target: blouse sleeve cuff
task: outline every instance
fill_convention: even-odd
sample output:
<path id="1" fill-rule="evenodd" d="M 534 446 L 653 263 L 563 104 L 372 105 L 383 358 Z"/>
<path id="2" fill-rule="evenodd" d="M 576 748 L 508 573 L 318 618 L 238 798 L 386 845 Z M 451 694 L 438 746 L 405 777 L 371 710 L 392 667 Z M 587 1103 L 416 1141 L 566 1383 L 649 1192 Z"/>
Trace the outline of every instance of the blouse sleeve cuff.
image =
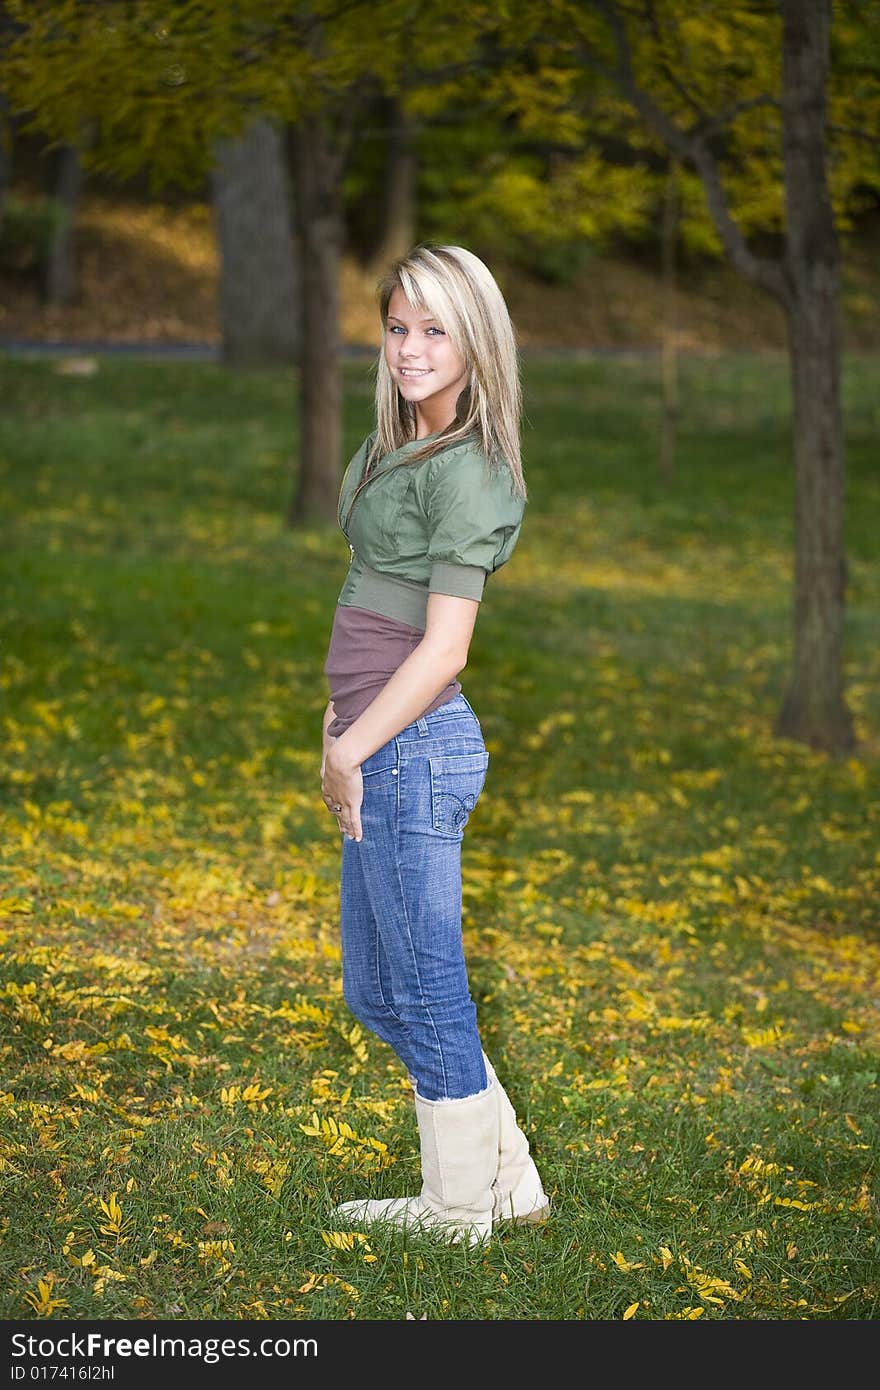
<path id="1" fill-rule="evenodd" d="M 479 566 L 455 564 L 442 561 L 434 561 L 429 582 L 429 592 L 439 593 L 459 597 L 473 599 L 479 601 L 482 597 L 487 573 L 485 569 Z"/>

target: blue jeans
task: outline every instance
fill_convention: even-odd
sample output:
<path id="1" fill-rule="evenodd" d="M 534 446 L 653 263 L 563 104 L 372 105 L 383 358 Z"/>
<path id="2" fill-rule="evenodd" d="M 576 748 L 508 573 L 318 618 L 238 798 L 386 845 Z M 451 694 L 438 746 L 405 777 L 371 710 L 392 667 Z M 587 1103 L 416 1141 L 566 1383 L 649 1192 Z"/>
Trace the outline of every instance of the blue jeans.
<path id="1" fill-rule="evenodd" d="M 474 1005 L 470 994 L 462 940 L 461 846 L 465 826 L 485 783 L 489 758 L 479 721 L 464 694 L 459 694 L 408 726 L 363 762 L 362 841 L 343 837 L 340 895 L 344 1000 L 358 1020 L 391 1046 L 417 1083 L 418 1094 L 429 1100 L 461 1098 L 484 1090 L 488 1084 Z"/>

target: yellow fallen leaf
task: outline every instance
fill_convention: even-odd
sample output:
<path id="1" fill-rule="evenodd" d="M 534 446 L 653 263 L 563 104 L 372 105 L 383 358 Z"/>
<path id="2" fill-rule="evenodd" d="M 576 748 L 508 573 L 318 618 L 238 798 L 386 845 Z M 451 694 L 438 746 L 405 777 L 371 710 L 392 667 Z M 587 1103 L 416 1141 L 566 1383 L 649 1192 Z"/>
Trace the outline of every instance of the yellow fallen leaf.
<path id="1" fill-rule="evenodd" d="M 644 1268 L 644 1262 L 632 1263 L 628 1261 L 622 1252 L 618 1251 L 612 1257 L 616 1265 L 622 1272 L 627 1273 L 639 1269 Z"/>

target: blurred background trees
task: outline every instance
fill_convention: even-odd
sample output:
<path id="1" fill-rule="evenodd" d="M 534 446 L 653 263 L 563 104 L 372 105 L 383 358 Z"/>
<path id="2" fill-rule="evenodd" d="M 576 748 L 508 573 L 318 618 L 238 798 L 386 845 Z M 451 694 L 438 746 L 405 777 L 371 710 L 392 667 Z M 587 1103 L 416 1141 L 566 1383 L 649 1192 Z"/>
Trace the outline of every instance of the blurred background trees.
<path id="1" fill-rule="evenodd" d="M 0 253 L 9 264 L 18 237 L 23 274 L 38 271 L 44 296 L 62 305 L 76 299 L 75 213 L 84 179 L 166 200 L 200 200 L 209 205 L 219 256 L 218 305 L 223 360 L 231 366 L 278 362 L 296 365 L 301 400 L 298 454 L 288 522 L 333 521 L 342 455 L 339 375 L 341 274 L 346 254 L 372 278 L 416 238 L 462 242 L 539 297 L 601 275 L 609 248 L 625 248 L 665 266 L 664 373 L 667 431 L 658 453 L 670 478 L 674 460 L 676 288 L 722 259 L 771 298 L 785 320 L 792 367 L 796 534 L 793 669 L 777 732 L 840 751 L 852 745 L 841 675 L 846 566 L 843 541 L 845 474 L 840 425 L 840 240 L 877 215 L 880 188 L 880 12 L 858 0 L 786 0 L 765 7 L 711 3 L 536 0 L 414 7 L 402 0 L 303 3 L 133 0 L 7 0 L 0 10 L 4 43 L 0 208 L 7 216 Z M 43 204 L 14 201 L 18 144 L 43 150 L 49 185 Z"/>

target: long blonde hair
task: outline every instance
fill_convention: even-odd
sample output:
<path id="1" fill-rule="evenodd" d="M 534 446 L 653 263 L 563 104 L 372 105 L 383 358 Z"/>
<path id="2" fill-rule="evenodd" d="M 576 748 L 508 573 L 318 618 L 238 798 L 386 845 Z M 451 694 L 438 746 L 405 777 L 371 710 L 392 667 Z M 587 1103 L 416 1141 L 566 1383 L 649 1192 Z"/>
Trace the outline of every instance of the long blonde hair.
<path id="1" fill-rule="evenodd" d="M 393 263 L 378 286 L 381 325 L 385 333 L 391 296 L 399 287 L 412 308 L 429 312 L 444 329 L 464 361 L 469 383 L 459 398 L 456 418 L 439 436 L 408 455 L 413 463 L 476 435 L 491 468 L 509 467 L 515 493 L 523 499 L 527 496 L 521 458 L 520 438 L 522 399 L 519 358 L 514 330 L 503 295 L 490 271 L 478 257 L 460 246 L 421 244 Z M 416 421 L 414 407 L 402 398 L 385 362 L 384 349 L 379 351 L 376 384 L 376 432 L 367 460 L 367 471 L 381 458 L 415 439 Z"/>

